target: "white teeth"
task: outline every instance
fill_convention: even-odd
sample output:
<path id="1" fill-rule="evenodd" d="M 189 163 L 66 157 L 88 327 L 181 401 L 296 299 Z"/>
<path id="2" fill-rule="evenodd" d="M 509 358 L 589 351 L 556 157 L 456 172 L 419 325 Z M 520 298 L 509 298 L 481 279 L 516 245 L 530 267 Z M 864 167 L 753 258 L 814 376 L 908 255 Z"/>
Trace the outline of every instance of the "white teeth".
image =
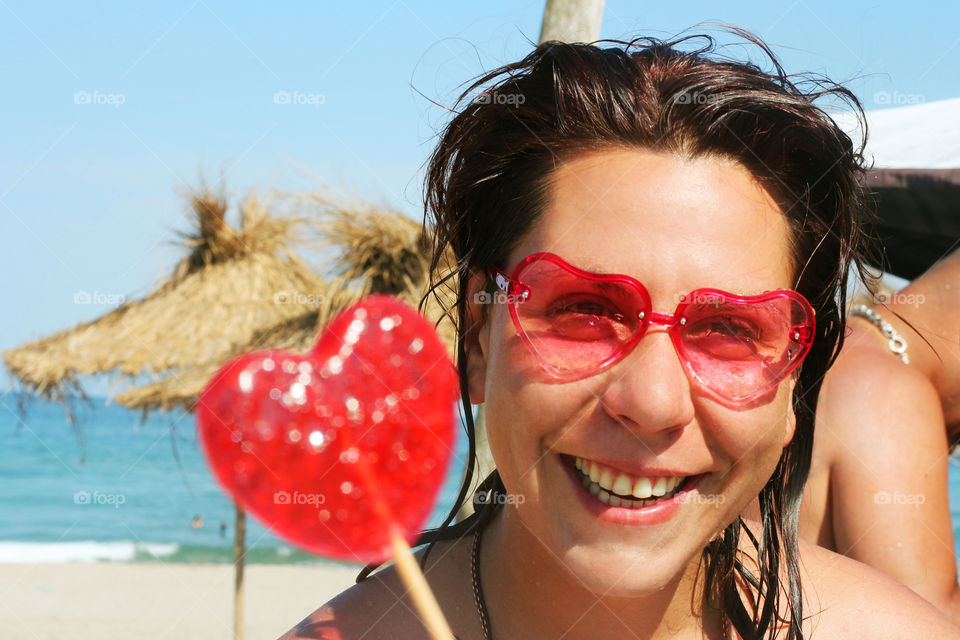
<path id="1" fill-rule="evenodd" d="M 617 476 L 612 487 L 612 492 L 621 495 L 631 495 L 632 491 L 632 483 L 630 478 L 625 474 L 622 473 Z"/>
<path id="2" fill-rule="evenodd" d="M 655 496 L 663 496 L 667 492 L 666 485 L 666 478 L 662 477 L 656 479 L 656 483 L 652 487 L 652 494 Z"/>
<path id="3" fill-rule="evenodd" d="M 601 487 L 609 491 L 613 491 L 613 475 L 610 469 L 604 467 L 601 471 L 599 480 L 597 480 Z"/>
<path id="4" fill-rule="evenodd" d="M 599 500 L 613 506 L 635 508 L 643 504 L 619 496 L 631 496 L 638 500 L 644 500 L 662 497 L 674 491 L 685 478 L 680 476 L 646 477 L 635 477 L 575 456 L 575 466 L 581 473 L 581 479 L 585 487 Z"/>
<path id="5" fill-rule="evenodd" d="M 649 498 L 652 494 L 652 486 L 649 478 L 638 478 L 633 486 L 632 493 L 633 497 L 640 499 L 644 499 Z"/>

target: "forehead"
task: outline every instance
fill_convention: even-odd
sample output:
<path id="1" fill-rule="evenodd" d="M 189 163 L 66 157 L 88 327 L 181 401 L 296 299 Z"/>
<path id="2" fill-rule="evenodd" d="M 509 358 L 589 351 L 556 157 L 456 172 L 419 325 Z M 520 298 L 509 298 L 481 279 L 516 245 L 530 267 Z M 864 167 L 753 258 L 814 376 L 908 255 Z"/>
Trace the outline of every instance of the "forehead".
<path id="1" fill-rule="evenodd" d="M 549 250 L 581 268 L 597 272 L 627 273 L 642 280 L 656 300 L 658 291 L 666 297 L 706 286 L 745 294 L 790 287 L 793 269 L 790 255 L 788 222 L 774 199 L 741 164 L 718 157 L 686 158 L 666 153 L 629 149 L 613 149 L 582 154 L 560 165 L 551 176 L 547 207 L 511 257 L 511 266 L 530 253 Z"/>

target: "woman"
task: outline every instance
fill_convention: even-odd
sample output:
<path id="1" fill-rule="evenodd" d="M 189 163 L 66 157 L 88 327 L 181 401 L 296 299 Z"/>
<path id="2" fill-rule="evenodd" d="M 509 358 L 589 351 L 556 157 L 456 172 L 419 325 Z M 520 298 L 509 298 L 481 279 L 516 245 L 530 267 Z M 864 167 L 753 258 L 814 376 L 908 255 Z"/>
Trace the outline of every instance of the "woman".
<path id="1" fill-rule="evenodd" d="M 816 395 L 843 329 L 840 303 L 859 234 L 861 156 L 834 123 L 811 102 L 825 93 L 857 101 L 839 86 L 804 93 L 791 83 L 764 44 L 745 34 L 772 59 L 776 73 L 714 56 L 711 42 L 693 53 L 648 38 L 612 48 L 551 43 L 475 82 L 444 133 L 427 169 L 427 208 L 435 218 L 434 268 L 441 269 L 449 249 L 455 257 L 455 287 L 463 405 L 485 403 L 488 439 L 498 471 L 486 479 L 475 516 L 425 535 L 420 556 L 428 580 L 458 638 L 637 638 L 884 637 L 953 637 L 955 631 L 933 607 L 905 588 L 868 567 L 796 540 L 799 500 L 809 463 Z M 288 638 L 425 638 L 393 568 L 385 568 L 331 601 L 288 633 Z M 745 522 L 737 515 L 759 494 L 761 522 Z"/>
<path id="2" fill-rule="evenodd" d="M 954 252 L 884 304 L 855 310 L 860 315 L 850 320 L 844 346 L 821 389 L 811 469 L 801 509 L 800 536 L 881 570 L 916 591 L 947 614 L 956 623 L 960 623 L 960 597 L 948 492 L 948 452 L 960 437 L 960 252 Z"/>

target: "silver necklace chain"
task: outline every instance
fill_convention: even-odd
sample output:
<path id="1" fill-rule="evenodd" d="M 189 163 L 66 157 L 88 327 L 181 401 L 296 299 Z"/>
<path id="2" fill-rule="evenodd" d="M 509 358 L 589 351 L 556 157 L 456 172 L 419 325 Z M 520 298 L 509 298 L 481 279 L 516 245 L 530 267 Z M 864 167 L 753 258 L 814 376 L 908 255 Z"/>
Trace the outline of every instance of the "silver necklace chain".
<path id="1" fill-rule="evenodd" d="M 881 316 L 873 310 L 865 305 L 857 304 L 850 309 L 850 315 L 862 317 L 869 321 L 880 330 L 883 336 L 889 340 L 888 345 L 889 350 L 899 357 L 904 364 L 909 364 L 910 361 L 907 352 L 907 341 Z"/>

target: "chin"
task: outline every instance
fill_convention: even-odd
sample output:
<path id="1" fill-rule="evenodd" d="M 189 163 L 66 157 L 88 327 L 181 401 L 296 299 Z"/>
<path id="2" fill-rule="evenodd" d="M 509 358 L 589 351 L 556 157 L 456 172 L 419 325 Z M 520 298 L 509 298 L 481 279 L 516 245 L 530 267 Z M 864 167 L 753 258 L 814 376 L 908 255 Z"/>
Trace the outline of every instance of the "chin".
<path id="1" fill-rule="evenodd" d="M 645 596 L 676 586 L 686 572 L 692 560 L 699 560 L 699 552 L 692 556 L 682 553 L 680 549 L 670 549 L 663 552 L 636 552 L 596 549 L 580 547 L 563 556 L 563 564 L 572 575 L 589 591 L 600 597 L 636 598 Z"/>

